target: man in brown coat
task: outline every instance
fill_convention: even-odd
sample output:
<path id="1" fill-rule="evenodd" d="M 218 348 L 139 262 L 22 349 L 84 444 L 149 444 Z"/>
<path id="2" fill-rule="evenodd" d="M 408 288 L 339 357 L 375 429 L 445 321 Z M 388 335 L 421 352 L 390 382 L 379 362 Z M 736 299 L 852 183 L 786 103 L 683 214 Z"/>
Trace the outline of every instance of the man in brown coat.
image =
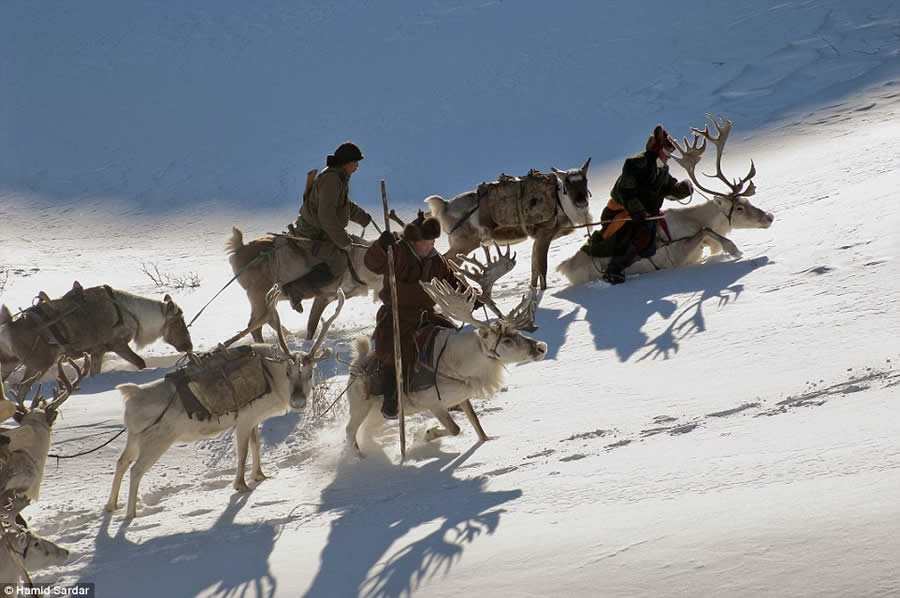
<path id="1" fill-rule="evenodd" d="M 283 289 L 288 295 L 295 310 L 302 311 L 300 301 L 328 283 L 342 276 L 347 269 L 351 239 L 345 230 L 349 222 L 353 221 L 363 227 L 367 226 L 373 218 L 349 198 L 349 181 L 364 156 L 357 144 L 346 142 L 338 147 L 335 153 L 327 156 L 326 167 L 317 177 L 303 203 L 295 227 L 295 235 L 315 241 L 310 245 L 309 253 L 316 263 L 307 274 L 284 285 Z"/>
<path id="2" fill-rule="evenodd" d="M 369 248 L 364 258 L 366 267 L 384 277 L 383 287 L 379 295 L 383 303 L 377 314 L 374 334 L 375 354 L 381 365 L 382 386 L 384 390 L 383 415 L 391 419 L 397 417 L 397 396 L 394 352 L 393 321 L 387 252 L 387 247 L 393 247 L 397 293 L 400 345 L 403 371 L 407 374 L 417 358 L 415 339 L 416 332 L 422 324 L 432 323 L 453 325 L 434 312 L 435 303 L 420 286 L 419 281 L 429 282 L 435 278 L 457 286 L 459 281 L 448 266 L 444 257 L 434 249 L 434 240 L 441 234 L 440 222 L 435 218 L 425 218 L 421 211 L 418 218 L 406 225 L 401 238 L 387 231 Z"/>

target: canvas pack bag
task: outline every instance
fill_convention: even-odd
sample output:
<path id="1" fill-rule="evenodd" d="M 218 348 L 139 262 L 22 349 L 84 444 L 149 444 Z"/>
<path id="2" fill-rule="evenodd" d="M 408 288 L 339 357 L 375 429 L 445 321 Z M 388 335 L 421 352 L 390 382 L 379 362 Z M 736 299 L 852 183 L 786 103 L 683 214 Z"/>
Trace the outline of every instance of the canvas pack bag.
<path id="1" fill-rule="evenodd" d="M 503 227 L 520 227 L 527 235 L 529 226 L 535 226 L 549 221 L 556 216 L 557 206 L 557 180 L 554 174 L 546 174 L 532 169 L 525 177 L 517 177 L 501 174 L 498 181 L 482 183 L 476 189 L 479 205 L 488 208 L 484 211 L 490 218 L 493 224 Z"/>

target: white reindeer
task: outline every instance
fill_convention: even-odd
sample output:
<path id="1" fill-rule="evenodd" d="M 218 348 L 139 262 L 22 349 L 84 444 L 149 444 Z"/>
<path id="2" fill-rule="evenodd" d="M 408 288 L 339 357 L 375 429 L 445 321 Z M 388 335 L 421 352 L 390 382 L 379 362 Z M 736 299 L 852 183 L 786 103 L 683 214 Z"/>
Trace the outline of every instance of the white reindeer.
<path id="1" fill-rule="evenodd" d="M 721 160 L 723 149 L 733 122 L 723 119 L 721 123 L 708 114 L 719 135 L 713 137 L 707 125 L 703 131 L 693 128 L 693 141 L 689 144 L 687 138 L 683 139 L 684 147 L 678 145 L 681 156 L 673 155 L 672 159 L 684 168 L 697 188 L 713 196 L 711 200 L 698 205 L 664 210 L 664 214 L 671 238 L 667 237 L 661 226 L 657 228 L 657 253 L 651 258 L 639 259 L 624 271 L 629 274 L 639 274 L 697 263 L 704 259 L 704 250 L 711 256 L 724 252 L 737 259 L 743 254 L 727 236 L 735 229 L 769 229 L 775 216 L 753 205 L 747 198 L 755 194 L 755 186 L 751 179 L 757 173 L 752 162 L 748 175 L 733 184 L 721 171 Z M 594 257 L 580 248 L 577 253 L 560 264 L 557 268 L 573 285 L 601 278 L 610 258 L 606 257 Z M 716 146 L 716 178 L 729 187 L 730 192 L 713 191 L 703 186 L 696 178 L 695 169 L 705 149 L 707 140 Z"/>
<path id="2" fill-rule="evenodd" d="M 69 555 L 68 550 L 26 529 L 14 525 L 5 531 L 5 538 L 0 537 L 0 587 L 4 595 L 13 595 L 15 587 L 23 582 L 23 569 L 29 573 L 36 570 L 65 563 Z"/>
<path id="3" fill-rule="evenodd" d="M 29 531 L 19 513 L 29 503 L 38 499 L 50 443 L 51 428 L 56 419 L 59 408 L 78 386 L 90 368 L 90 359 L 86 354 L 84 364 L 79 368 L 71 359 L 60 357 L 57 362 L 59 387 L 54 392 L 54 398 L 49 403 L 43 400 L 40 391 L 36 392 L 30 406 L 26 406 L 27 391 L 20 390 L 14 397 L 15 401 L 7 400 L 6 390 L 0 380 L 0 414 L 4 420 L 12 414 L 20 426 L 10 429 L 0 429 L 0 523 L 2 533 L 0 539 L 0 585 L 8 596 L 9 589 L 16 586 L 28 572 L 65 562 L 69 551 Z M 71 382 L 62 370 L 64 361 L 74 367 L 78 377 Z"/>
<path id="4" fill-rule="evenodd" d="M 291 409 L 302 409 L 313 392 L 313 373 L 316 363 L 331 358 L 331 349 L 319 351 L 328 329 L 343 307 L 344 297 L 340 291 L 337 310 L 324 324 L 318 337 L 307 354 L 290 352 L 284 340 L 274 305 L 281 292 L 276 284 L 268 295 L 269 309 L 275 316 L 281 352 L 269 344 L 252 344 L 253 351 L 264 357 L 262 362 L 270 387 L 268 392 L 231 414 L 206 420 L 192 419 L 178 398 L 176 386 L 166 378 L 142 385 L 124 384 L 117 387 L 123 395 L 125 403 L 124 424 L 128 431 L 126 445 L 118 460 L 106 511 L 118 509 L 118 495 L 124 474 L 132 462 L 126 517 L 135 518 L 139 484 L 145 474 L 175 441 L 191 441 L 213 437 L 233 427 L 237 467 L 233 487 L 240 492 L 249 491 L 244 472 L 249 448 L 252 453 L 253 480 L 258 482 L 267 478 L 261 470 L 259 425 L 269 418 L 287 413 Z M 266 322 L 264 318 L 254 323 L 227 344 Z"/>
<path id="5" fill-rule="evenodd" d="M 524 336 L 520 330 L 532 330 L 537 301 L 534 289 L 524 297 L 518 306 L 496 321 L 490 323 L 476 319 L 472 313 L 478 294 L 470 287 L 456 290 L 436 279 L 429 283 L 419 283 L 446 314 L 475 328 L 470 330 L 440 329 L 434 344 L 434 356 L 430 365 L 436 375 L 436 385 L 426 389 L 403 394 L 405 414 L 430 411 L 442 425 L 428 429 L 424 438 L 429 441 L 446 435 L 457 436 L 461 430 L 447 410 L 459 404 L 481 440 L 488 440 L 469 401 L 474 396 L 489 397 L 497 392 L 503 384 L 505 366 L 509 364 L 540 361 L 546 357 L 547 344 Z M 361 455 L 357 436 L 358 429 L 371 413 L 379 411 L 383 396 L 369 394 L 368 374 L 365 367 L 371 348 L 368 337 L 358 337 L 354 345 L 355 357 L 351 365 L 351 376 L 348 387 L 350 419 L 346 427 L 347 441 Z M 493 301 L 484 294 L 481 298 L 494 309 Z"/>

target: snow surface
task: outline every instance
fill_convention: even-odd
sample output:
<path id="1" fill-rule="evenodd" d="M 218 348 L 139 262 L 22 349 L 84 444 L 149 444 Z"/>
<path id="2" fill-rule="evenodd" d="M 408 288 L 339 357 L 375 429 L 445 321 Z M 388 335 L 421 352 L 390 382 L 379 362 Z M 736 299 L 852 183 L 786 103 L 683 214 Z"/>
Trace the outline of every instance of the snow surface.
<path id="1" fill-rule="evenodd" d="M 0 15 L 4 93 L 0 98 L 0 281 L 3 304 L 24 308 L 40 289 L 59 296 L 76 280 L 160 296 L 139 265 L 148 262 L 173 275 L 198 274 L 200 289 L 171 292 L 190 318 L 232 277 L 221 246 L 235 223 L 249 239 L 281 228 L 295 216 L 304 175 L 343 139 L 356 139 L 368 156 L 350 185 L 354 197 L 378 215 L 377 180 L 386 178 L 391 201 L 409 213 L 430 192 L 451 196 L 505 172 L 577 166 L 590 154 L 593 209 L 598 216 L 623 157 L 639 150 L 656 121 L 681 137 L 710 110 L 735 121 L 725 158 L 725 173 L 742 177 L 751 158 L 757 167 L 755 204 L 776 215 L 772 229 L 732 234 L 744 257 L 640 276 L 614 288 L 600 282 L 571 288 L 552 271 L 533 335 L 551 347 L 545 362 L 509 368 L 506 391 L 474 403 L 491 440 L 482 444 L 460 414 L 461 436 L 428 444 L 420 440 L 430 418 L 409 418 L 410 458 L 400 466 L 395 423 L 378 433 L 383 449 L 362 460 L 345 450 L 343 405 L 323 420 L 295 412 L 263 424 L 263 468 L 271 477 L 246 494 L 233 493 L 234 458 L 230 436 L 172 448 L 144 478 L 138 519 L 102 511 L 124 437 L 82 458 L 49 463 L 40 501 L 24 511 L 36 531 L 72 549 L 67 564 L 35 573 L 38 582 L 95 582 L 99 596 L 900 596 L 900 460 L 897 201 L 900 178 L 900 9 L 894 1 L 560 3 L 455 1 L 382 5 L 274 2 L 265 6 L 226 2 L 161 7 L 155 3 L 4 3 Z M 96 447 L 121 428 L 122 404 L 116 384 L 157 380 L 179 357 L 160 342 L 141 351 L 151 365 L 140 373 L 116 357 L 65 404 L 51 451 L 65 455 Z M 191 326 L 196 349 L 210 348 L 245 325 L 249 309 L 241 288 L 232 284 Z M 352 338 L 371 331 L 377 305 L 361 297 L 349 301 L 328 337 L 346 362 Z M 517 268 L 497 285 L 501 305 L 513 304 L 529 282 L 530 246 L 522 244 Z M 583 238 L 571 234 L 551 247 L 551 268 L 577 250 Z M 335 390 L 343 387 L 348 367 L 335 359 L 321 367 Z M 300 348 L 306 317 L 280 309 Z"/>

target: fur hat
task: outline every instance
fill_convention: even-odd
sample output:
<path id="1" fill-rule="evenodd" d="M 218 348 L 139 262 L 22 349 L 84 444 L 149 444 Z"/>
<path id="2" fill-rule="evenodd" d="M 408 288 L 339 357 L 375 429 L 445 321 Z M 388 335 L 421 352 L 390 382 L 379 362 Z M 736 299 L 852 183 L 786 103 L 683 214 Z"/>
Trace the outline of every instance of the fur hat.
<path id="1" fill-rule="evenodd" d="M 416 219 L 406 224 L 403 233 L 403 238 L 408 241 L 431 240 L 437 239 L 441 233 L 441 226 L 439 220 L 430 216 L 426 217 L 424 213 L 420 210 Z"/>
<path id="2" fill-rule="evenodd" d="M 657 125 L 652 133 L 649 137 L 646 144 L 646 150 L 658 153 L 663 148 L 667 148 L 670 152 L 675 150 L 676 146 L 674 141 L 664 128 L 660 125 Z"/>
<path id="3" fill-rule="evenodd" d="M 345 142 L 338 147 L 333 154 L 328 155 L 326 159 L 326 165 L 330 167 L 339 167 L 351 162 L 362 160 L 364 156 L 358 146 L 351 142 Z"/>

